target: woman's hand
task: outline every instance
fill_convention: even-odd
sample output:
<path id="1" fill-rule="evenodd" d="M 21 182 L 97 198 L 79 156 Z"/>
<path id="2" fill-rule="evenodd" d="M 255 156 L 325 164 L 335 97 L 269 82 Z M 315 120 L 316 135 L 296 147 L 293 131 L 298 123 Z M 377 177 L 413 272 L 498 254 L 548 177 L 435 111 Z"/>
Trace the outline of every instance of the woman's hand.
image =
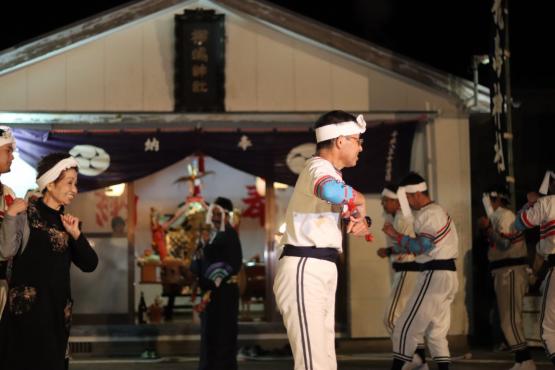
<path id="1" fill-rule="evenodd" d="M 76 217 L 69 214 L 65 214 L 61 216 L 61 220 L 63 225 L 65 229 L 75 240 L 79 238 L 81 232 L 79 229 L 79 219 Z"/>
<path id="2" fill-rule="evenodd" d="M 23 199 L 19 198 L 15 198 L 13 202 L 8 208 L 6 212 L 7 214 L 11 216 L 15 216 L 19 213 L 24 212 L 27 208 L 27 202 Z"/>

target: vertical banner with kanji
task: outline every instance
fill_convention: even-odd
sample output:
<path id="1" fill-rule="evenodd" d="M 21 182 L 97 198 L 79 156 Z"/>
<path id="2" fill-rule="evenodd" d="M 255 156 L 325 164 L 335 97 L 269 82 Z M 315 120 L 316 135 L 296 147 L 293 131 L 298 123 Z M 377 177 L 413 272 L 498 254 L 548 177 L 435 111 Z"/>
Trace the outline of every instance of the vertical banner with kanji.
<path id="1" fill-rule="evenodd" d="M 175 16 L 175 62 L 174 87 L 175 111 L 188 112 L 224 112 L 225 84 L 224 72 L 225 56 L 225 26 L 223 14 L 216 14 L 214 10 L 195 9 L 197 10 L 186 10 L 181 14 Z"/>
<path id="2" fill-rule="evenodd" d="M 507 80 L 506 69 L 508 66 L 509 53 L 506 42 L 508 13 L 507 4 L 508 0 L 493 0 L 492 4 L 491 13 L 493 24 L 493 34 L 490 54 L 492 70 L 492 85 L 490 89 L 491 99 L 491 111 L 495 132 L 494 155 L 494 161 L 500 174 L 506 173 L 505 149 L 503 133 L 507 131 L 507 121 L 508 109 L 511 109 L 507 101 Z"/>

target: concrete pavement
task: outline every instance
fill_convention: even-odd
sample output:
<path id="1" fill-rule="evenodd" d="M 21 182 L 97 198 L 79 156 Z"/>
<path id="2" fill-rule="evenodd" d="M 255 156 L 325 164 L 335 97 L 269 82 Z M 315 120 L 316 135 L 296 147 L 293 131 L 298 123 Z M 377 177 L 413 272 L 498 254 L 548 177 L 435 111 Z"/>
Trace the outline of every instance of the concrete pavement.
<path id="1" fill-rule="evenodd" d="M 160 359 L 148 360 L 143 360 L 135 358 L 103 358 L 77 359 L 71 362 L 69 370 L 196 370 L 198 365 L 198 357 L 165 357 Z M 475 369 L 502 370 L 507 370 L 512 367 L 512 355 L 506 352 L 502 353 L 493 353 L 479 350 L 473 352 L 470 359 L 460 360 L 454 360 L 451 369 L 456 370 L 471 370 Z M 391 362 L 391 355 L 387 353 L 359 353 L 355 354 L 338 354 L 338 370 L 358 370 L 389 369 Z M 255 359 L 244 359 L 239 362 L 239 370 L 292 370 L 293 361 L 289 358 L 266 357 Z M 540 349 L 532 351 L 538 370 L 553 369 L 553 365 L 545 357 Z M 436 368 L 432 361 L 430 369 Z"/>

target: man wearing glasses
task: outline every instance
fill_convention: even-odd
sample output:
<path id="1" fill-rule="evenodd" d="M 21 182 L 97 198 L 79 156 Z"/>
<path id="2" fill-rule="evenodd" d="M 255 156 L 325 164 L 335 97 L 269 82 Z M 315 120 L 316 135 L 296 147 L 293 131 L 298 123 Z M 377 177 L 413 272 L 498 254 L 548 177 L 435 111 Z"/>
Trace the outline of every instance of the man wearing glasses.
<path id="1" fill-rule="evenodd" d="M 337 366 L 335 354 L 335 295 L 337 283 L 337 259 L 342 250 L 342 238 L 341 219 L 346 220 L 346 232 L 358 236 L 368 235 L 369 220 L 366 216 L 364 196 L 343 182 L 341 172 L 343 168 L 355 166 L 362 148 L 361 134 L 366 131 L 366 123 L 361 114 L 357 117 L 342 111 L 331 111 L 319 118 L 314 126 L 317 144 L 315 156 L 308 160 L 299 176 L 286 212 L 286 228 L 282 241 L 284 248 L 278 264 L 274 287 L 277 305 L 283 317 L 294 356 L 295 369 L 335 370 Z"/>

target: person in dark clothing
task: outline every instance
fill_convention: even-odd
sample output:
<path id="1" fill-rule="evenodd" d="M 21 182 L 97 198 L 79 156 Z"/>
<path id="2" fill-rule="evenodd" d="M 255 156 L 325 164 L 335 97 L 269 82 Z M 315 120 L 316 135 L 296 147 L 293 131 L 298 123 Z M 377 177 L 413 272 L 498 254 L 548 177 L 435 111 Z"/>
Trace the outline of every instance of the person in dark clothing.
<path id="1" fill-rule="evenodd" d="M 198 277 L 203 297 L 208 297 L 206 306 L 201 315 L 201 342 L 199 370 L 237 370 L 236 356 L 237 352 L 238 320 L 239 302 L 239 289 L 237 283 L 237 276 L 242 264 L 242 253 L 240 241 L 236 231 L 229 222 L 233 206 L 231 200 L 219 196 L 209 208 L 207 215 L 207 223 L 213 223 L 212 231 L 205 237 L 196 253 L 192 266 L 192 270 Z"/>
<path id="2" fill-rule="evenodd" d="M 63 370 L 68 368 L 68 341 L 71 322 L 73 303 L 70 288 L 70 267 L 72 263 L 85 272 L 93 272 L 98 264 L 98 256 L 80 230 L 78 218 L 64 212 L 64 207 L 71 203 L 77 193 L 77 160 L 65 153 L 56 153 L 45 156 L 40 162 L 37 171 L 37 183 L 43 196 L 36 200 L 29 202 L 26 212 L 21 212 L 14 216 L 6 215 L 2 225 L 0 246 L 4 255 L 13 255 L 13 266 L 8 297 L 8 302 L 2 324 L 5 331 L 1 333 L 0 344 L 3 351 L 0 357 L 0 368 L 14 370 Z"/>

